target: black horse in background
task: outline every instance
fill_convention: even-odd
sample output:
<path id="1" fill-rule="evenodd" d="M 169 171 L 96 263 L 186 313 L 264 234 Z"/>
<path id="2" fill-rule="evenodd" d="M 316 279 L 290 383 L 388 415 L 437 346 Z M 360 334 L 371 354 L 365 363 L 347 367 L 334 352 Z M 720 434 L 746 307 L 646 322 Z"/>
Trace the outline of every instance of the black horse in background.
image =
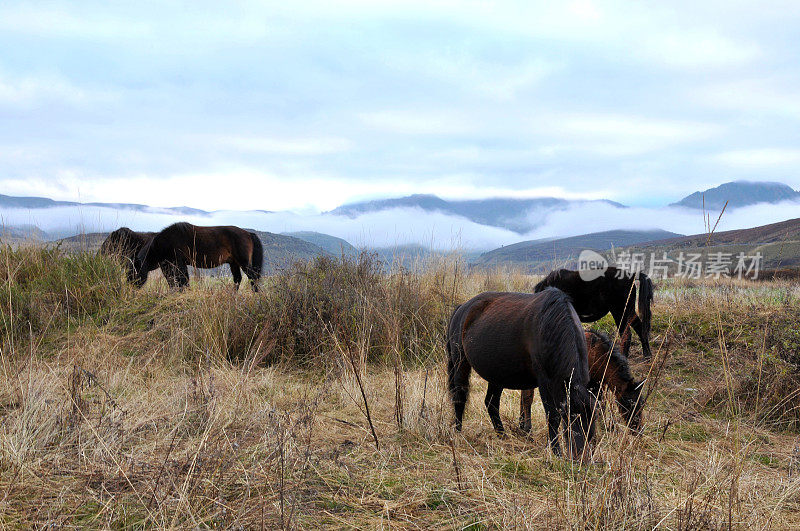
<path id="1" fill-rule="evenodd" d="M 593 435 L 593 413 L 595 401 L 586 386 L 590 380 L 584 331 L 567 295 L 556 289 L 548 289 L 536 294 L 493 292 L 482 293 L 457 308 L 450 319 L 447 333 L 448 385 L 455 412 L 455 428 L 461 431 L 463 415 L 468 396 L 470 375 L 472 368 L 489 383 L 485 403 L 495 430 L 501 434 L 504 429 L 499 413 L 501 394 L 505 388 L 522 390 L 538 387 L 547 418 L 549 431 L 549 444 L 555 454 L 561 453 L 558 437 L 560 423 L 565 420 L 565 434 L 570 433 L 572 455 L 581 455 Z"/>
<path id="2" fill-rule="evenodd" d="M 593 330 L 587 330 L 585 334 L 588 356 L 590 379 L 587 387 L 598 399 L 605 388 L 613 394 L 620 413 L 623 417 L 628 428 L 635 433 L 640 433 L 644 398 L 642 394 L 645 381 L 637 381 L 631 374 L 627 358 L 621 354 L 618 348 L 606 334 Z M 520 403 L 520 429 L 527 432 L 531 431 L 531 407 L 533 399 L 534 389 L 522 391 Z"/>
<path id="3" fill-rule="evenodd" d="M 653 287 L 651 279 L 644 273 L 639 272 L 638 277 L 627 271 L 610 266 L 598 277 L 588 281 L 581 278 L 581 272 L 564 269 L 554 270 L 535 286 L 534 293 L 540 292 L 548 287 L 555 287 L 568 294 L 579 317 L 582 322 L 595 322 L 610 312 L 616 324 L 621 340 L 622 353 L 627 357 L 629 353 L 631 338 L 630 327 L 634 329 L 641 340 L 643 355 L 646 359 L 651 357 L 649 338 L 651 326 L 651 304 L 653 297 Z M 640 282 L 638 301 L 640 315 L 636 314 L 636 287 L 634 283 L 637 278 Z"/>
<path id="4" fill-rule="evenodd" d="M 160 267 L 170 286 L 182 288 L 189 284 L 188 266 L 199 268 L 213 268 L 228 263 L 230 268 L 237 291 L 242 279 L 242 270 L 250 280 L 254 291 L 258 291 L 257 283 L 261 276 L 263 265 L 263 248 L 261 240 L 256 234 L 234 226 L 218 226 L 206 227 L 180 222 L 167 227 L 157 234 L 138 253 L 133 267 L 138 274 L 137 285 L 142 286 L 147 281 L 148 272 Z"/>
<path id="5" fill-rule="evenodd" d="M 116 256 L 121 258 L 126 271 L 129 282 L 135 282 L 138 275 L 134 267 L 134 263 L 137 255 L 152 239 L 156 233 L 154 232 L 136 232 L 127 227 L 122 227 L 110 233 L 108 237 L 102 243 L 100 249 L 101 254 L 109 256 Z"/>

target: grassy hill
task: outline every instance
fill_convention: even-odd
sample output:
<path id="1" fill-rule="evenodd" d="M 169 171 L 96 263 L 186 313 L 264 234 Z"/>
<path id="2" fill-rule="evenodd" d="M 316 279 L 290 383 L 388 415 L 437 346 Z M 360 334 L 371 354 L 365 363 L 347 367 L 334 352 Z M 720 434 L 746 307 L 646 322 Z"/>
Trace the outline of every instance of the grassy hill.
<path id="1" fill-rule="evenodd" d="M 762 269 L 776 269 L 784 267 L 795 268 L 800 266 L 800 218 L 752 228 L 726 231 L 712 234 L 702 234 L 651 241 L 633 245 L 624 250 L 632 252 L 643 252 L 648 260 L 652 254 L 659 259 L 666 253 L 668 258 L 676 261 L 681 253 L 700 253 L 705 261 L 710 253 L 731 253 L 734 257 L 739 253 L 750 255 L 760 252 L 763 256 Z"/>
<path id="2" fill-rule="evenodd" d="M 103 241 L 108 237 L 109 233 L 104 232 L 98 233 L 88 233 L 75 235 L 59 239 L 55 241 L 56 245 L 62 250 L 68 253 L 89 252 L 94 252 L 98 251 Z"/>
<path id="3" fill-rule="evenodd" d="M 33 225 L 19 225 L 15 226 L 0 226 L 0 242 L 5 243 L 33 242 L 37 242 L 46 240 L 48 235 L 44 231 Z"/>
<path id="4" fill-rule="evenodd" d="M 334 256 L 333 254 L 312 243 L 296 237 L 262 231 L 253 230 L 261 239 L 264 249 L 264 259 L 265 271 L 272 271 L 290 266 L 292 262 L 299 261 L 307 261 L 318 256 Z"/>
<path id="5" fill-rule="evenodd" d="M 343 253 L 346 255 L 353 255 L 358 253 L 358 249 L 344 239 L 327 234 L 314 231 L 298 231 L 294 232 L 285 232 L 280 234 L 301 239 L 317 246 L 334 255 L 338 256 Z"/>
<path id="6" fill-rule="evenodd" d="M 701 254 L 700 261 L 706 262 L 710 253 L 730 253 L 734 260 L 739 252 L 749 256 L 761 253 L 762 257 L 761 269 L 800 268 L 800 218 L 757 227 L 718 232 L 711 235 L 703 234 L 680 236 L 664 231 L 609 231 L 553 240 L 533 240 L 502 247 L 483 254 L 471 263 L 480 267 L 504 265 L 514 265 L 531 272 L 545 272 L 558 267 L 574 267 L 574 262 L 581 250 L 590 249 L 600 252 L 613 261 L 612 251 L 618 255 L 622 252 L 643 253 L 645 257 L 645 266 L 649 268 L 651 256 L 661 260 L 665 254 L 671 262 L 670 271 L 676 269 L 681 252 Z"/>
<path id="7" fill-rule="evenodd" d="M 521 242 L 503 247 L 484 253 L 472 262 L 479 266 L 513 265 L 529 270 L 547 270 L 557 267 L 568 265 L 577 258 L 581 251 L 587 249 L 598 251 L 605 251 L 614 247 L 622 247 L 631 245 L 636 243 L 674 236 L 678 234 L 662 230 L 642 231 L 615 230 L 550 240 L 534 240 Z"/>

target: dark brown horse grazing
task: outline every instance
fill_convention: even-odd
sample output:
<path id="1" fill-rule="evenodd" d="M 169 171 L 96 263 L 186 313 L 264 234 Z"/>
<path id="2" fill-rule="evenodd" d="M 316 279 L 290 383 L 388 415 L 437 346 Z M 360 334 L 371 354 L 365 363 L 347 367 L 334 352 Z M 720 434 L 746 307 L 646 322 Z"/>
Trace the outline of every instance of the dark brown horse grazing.
<path id="1" fill-rule="evenodd" d="M 117 256 L 122 259 L 129 282 L 135 282 L 137 276 L 134 266 L 135 259 L 138 253 L 153 237 L 157 233 L 153 232 L 136 232 L 126 227 L 122 227 L 112 232 L 102 243 L 100 249 L 100 254 L 111 256 Z"/>
<path id="2" fill-rule="evenodd" d="M 627 360 L 620 352 L 607 335 L 594 330 L 584 332 L 587 346 L 590 380 L 587 386 L 590 391 L 599 397 L 603 387 L 607 388 L 613 393 L 620 412 L 630 430 L 638 433 L 641 427 L 641 420 L 643 404 L 642 391 L 645 381 L 637 382 L 631 374 Z M 529 432 L 531 428 L 531 407 L 534 393 L 533 389 L 522 391 L 520 405 L 520 428 L 524 431 Z"/>
<path id="3" fill-rule="evenodd" d="M 137 285 L 142 286 L 147 280 L 148 272 L 161 266 L 164 274 L 171 286 L 183 287 L 189 284 L 188 265 L 198 268 L 213 268 L 228 263 L 237 290 L 242 279 L 242 269 L 250 280 L 254 291 L 258 291 L 257 283 L 261 275 L 263 263 L 263 247 L 260 239 L 256 234 L 234 226 L 222 226 L 204 227 L 182 222 L 170 225 L 157 234 L 152 239 L 137 255 L 134 268 L 138 273 Z"/>
<path id="4" fill-rule="evenodd" d="M 555 287 L 567 293 L 572 299 L 573 305 L 582 322 L 595 322 L 610 312 L 616 324 L 621 339 L 622 353 L 627 357 L 629 353 L 631 337 L 630 327 L 634 328 L 641 341 L 644 358 L 651 358 L 649 339 L 651 324 L 651 314 L 650 305 L 653 298 L 653 283 L 646 274 L 639 272 L 638 277 L 640 283 L 638 303 L 641 316 L 636 314 L 636 288 L 634 283 L 635 277 L 632 273 L 610 266 L 603 274 L 592 280 L 586 281 L 581 278 L 581 272 L 564 269 L 553 271 L 534 287 L 534 292 L 538 292 L 548 287 Z"/>
<path id="5" fill-rule="evenodd" d="M 582 327 L 567 295 L 556 289 L 548 289 L 536 294 L 492 292 L 482 293 L 457 308 L 450 319 L 447 335 L 448 367 L 448 384 L 455 411 L 456 429 L 461 430 L 464 410 L 468 395 L 471 368 L 489 383 L 485 403 L 495 430 L 501 434 L 504 430 L 499 414 L 500 399 L 503 389 L 528 389 L 538 386 L 548 420 L 550 448 L 560 455 L 558 437 L 560 422 L 565 420 L 565 431 L 571 431 L 571 449 L 574 455 L 580 455 L 593 435 L 593 418 L 594 399 L 586 388 L 589 378 L 586 344 Z"/>

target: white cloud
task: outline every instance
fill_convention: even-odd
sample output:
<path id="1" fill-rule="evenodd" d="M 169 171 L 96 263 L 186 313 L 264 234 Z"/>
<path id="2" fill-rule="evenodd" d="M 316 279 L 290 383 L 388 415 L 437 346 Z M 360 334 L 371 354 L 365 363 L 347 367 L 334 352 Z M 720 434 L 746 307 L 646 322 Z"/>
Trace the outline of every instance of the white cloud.
<path id="1" fill-rule="evenodd" d="M 292 155 L 319 155 L 345 152 L 352 148 L 352 142 L 343 138 L 315 138 L 311 137 L 305 138 L 231 136 L 229 137 L 212 137 L 204 140 L 209 144 L 227 147 L 246 152 Z"/>
<path id="2" fill-rule="evenodd" d="M 473 123 L 463 114 L 456 112 L 449 112 L 438 110 L 432 110 L 424 111 L 416 109 L 394 110 L 395 109 L 363 113 L 359 114 L 359 120 L 370 129 L 409 135 L 441 135 L 464 134 L 476 131 L 477 124 Z"/>
<path id="3" fill-rule="evenodd" d="M 692 91 L 691 96 L 694 100 L 712 108 L 720 108 L 735 112 L 739 116 L 745 116 L 749 121 L 749 115 L 756 114 L 762 115 L 766 113 L 782 118 L 789 116 L 796 118 L 800 117 L 800 91 L 797 86 L 796 74 L 785 80 L 769 79 L 742 79 L 708 84 Z"/>
<path id="4" fill-rule="evenodd" d="M 25 4 L 9 2 L 0 8 L 0 28 L 6 32 L 23 33 L 41 36 L 75 37 L 80 39 L 93 38 L 100 38 L 114 40 L 133 37 L 138 38 L 152 36 L 152 27 L 138 19 L 125 20 L 118 16 L 111 16 L 89 10 L 75 9 L 76 5 L 70 6 L 65 5 L 59 6 L 51 2 L 49 6 Z"/>
<path id="5" fill-rule="evenodd" d="M 669 66 L 684 68 L 726 67 L 746 64 L 758 58 L 760 54 L 758 46 L 751 42 L 740 42 L 723 36 L 715 31 L 706 28 L 702 29 L 674 31 L 662 34 L 657 33 L 647 41 L 642 52 L 651 58 Z"/>
<path id="6" fill-rule="evenodd" d="M 86 104 L 92 98 L 106 98 L 108 94 L 91 93 L 59 76 L 54 75 L 28 76 L 17 78 L 4 74 L 0 70 L 0 105 L 12 106 L 16 109 L 37 105 L 47 102 L 59 102 L 69 104 Z"/>
<path id="7" fill-rule="evenodd" d="M 643 116 L 616 114 L 569 114 L 545 118 L 541 123 L 546 124 L 546 129 L 566 139 L 572 139 L 572 142 L 555 145 L 553 149 L 559 151 L 582 151 L 608 157 L 622 157 L 655 151 L 690 142 L 695 142 L 713 137 L 722 131 L 721 127 L 712 123 L 660 119 Z"/>
<path id="8" fill-rule="evenodd" d="M 800 166 L 800 149 L 770 148 L 762 148 L 760 149 L 748 149 L 723 152 L 712 156 L 711 159 L 716 162 L 733 167 L 753 169 L 780 167 L 793 167 Z"/>

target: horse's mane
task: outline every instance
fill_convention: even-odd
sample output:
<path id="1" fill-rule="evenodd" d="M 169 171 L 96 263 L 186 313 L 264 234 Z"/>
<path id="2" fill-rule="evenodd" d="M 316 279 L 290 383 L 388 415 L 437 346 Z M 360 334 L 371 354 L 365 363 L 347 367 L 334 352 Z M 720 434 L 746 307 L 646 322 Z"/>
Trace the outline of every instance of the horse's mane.
<path id="1" fill-rule="evenodd" d="M 187 222 L 176 222 L 164 228 L 161 232 L 168 231 L 178 231 L 189 232 L 193 230 L 194 226 Z"/>
<path id="2" fill-rule="evenodd" d="M 118 236 L 125 235 L 127 236 L 135 233 L 132 229 L 123 226 L 113 231 L 110 235 L 116 235 Z"/>
<path id="3" fill-rule="evenodd" d="M 538 283 L 534 286 L 534 292 L 540 292 L 548 287 L 557 286 L 564 280 L 566 280 L 565 277 L 574 272 L 566 269 L 560 269 L 554 270 L 549 273 Z"/>
<path id="4" fill-rule="evenodd" d="M 573 370 L 582 372 L 581 357 L 586 357 L 586 345 L 582 327 L 572 307 L 572 300 L 565 292 L 553 287 L 548 287 L 541 292 L 542 302 L 542 308 L 540 314 L 540 322 L 545 324 L 542 331 L 544 340 L 550 348 L 547 349 L 558 354 L 548 361 L 552 370 L 568 378 Z M 588 381 L 589 373 L 577 376 L 584 377 Z M 577 351 L 570 347 L 577 347 Z"/>
<path id="5" fill-rule="evenodd" d="M 624 381 L 629 382 L 634 381 L 627 358 L 621 353 L 617 344 L 614 343 L 608 335 L 595 329 L 587 331 L 594 336 L 599 341 L 600 341 L 605 352 L 609 353 L 610 359 L 610 363 L 617 367 L 618 374 Z"/>

